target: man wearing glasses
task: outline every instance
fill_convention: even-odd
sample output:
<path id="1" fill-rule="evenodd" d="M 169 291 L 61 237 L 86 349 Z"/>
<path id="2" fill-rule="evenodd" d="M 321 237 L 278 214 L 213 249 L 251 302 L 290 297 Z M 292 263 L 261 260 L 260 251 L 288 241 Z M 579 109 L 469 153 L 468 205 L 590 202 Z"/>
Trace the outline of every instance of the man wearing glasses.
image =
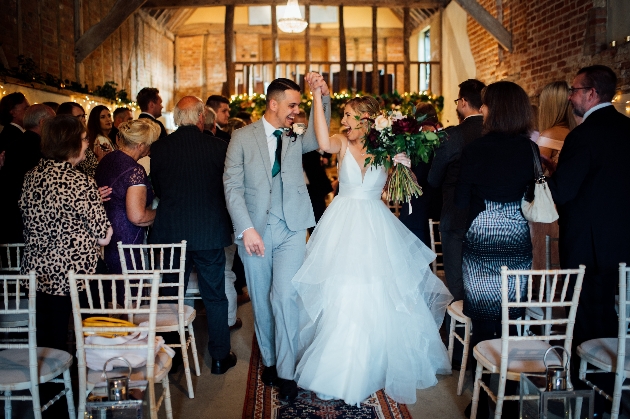
<path id="1" fill-rule="evenodd" d="M 615 311 L 615 295 L 618 284 L 618 263 L 630 261 L 630 218 L 627 213 L 630 206 L 630 166 L 627 159 L 630 154 L 630 119 L 617 111 L 610 103 L 616 91 L 617 77 L 610 68 L 598 64 L 580 69 L 572 82 L 568 99 L 573 106 L 575 115 L 583 118 L 583 122 L 566 137 L 559 160 L 557 170 L 548 182 L 559 213 L 560 245 L 560 262 L 563 269 L 578 268 L 578 264 L 585 264 L 586 270 L 574 330 L 574 368 L 576 372 L 580 357 L 575 356 L 575 347 L 588 340 L 598 338 L 617 337 L 617 317 Z"/>

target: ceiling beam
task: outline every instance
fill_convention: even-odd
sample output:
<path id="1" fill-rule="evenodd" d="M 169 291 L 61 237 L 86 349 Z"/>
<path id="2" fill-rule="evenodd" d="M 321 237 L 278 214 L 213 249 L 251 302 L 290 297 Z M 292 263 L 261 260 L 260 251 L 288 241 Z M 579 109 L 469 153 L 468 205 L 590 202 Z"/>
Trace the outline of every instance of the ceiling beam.
<path id="1" fill-rule="evenodd" d="M 75 54 L 77 62 L 82 62 L 114 32 L 126 21 L 126 19 L 139 9 L 145 2 L 145 0 L 117 0 L 107 15 L 97 23 L 91 27 L 81 35 L 75 43 Z"/>
<path id="2" fill-rule="evenodd" d="M 165 8 L 196 7 L 223 6 L 230 5 L 240 6 L 259 5 L 286 5 L 286 0 L 147 0 L 143 7 L 146 8 L 156 8 L 160 9 Z M 442 4 L 442 0 L 343 0 L 343 6 L 366 6 L 389 7 L 431 8 L 439 8 Z M 299 4 L 314 6 L 320 5 L 331 6 L 339 6 L 339 0 L 301 0 Z"/>
<path id="3" fill-rule="evenodd" d="M 490 34 L 504 49 L 510 52 L 512 51 L 512 37 L 511 33 L 507 31 L 500 21 L 493 16 L 475 0 L 453 0 L 458 4 Z"/>

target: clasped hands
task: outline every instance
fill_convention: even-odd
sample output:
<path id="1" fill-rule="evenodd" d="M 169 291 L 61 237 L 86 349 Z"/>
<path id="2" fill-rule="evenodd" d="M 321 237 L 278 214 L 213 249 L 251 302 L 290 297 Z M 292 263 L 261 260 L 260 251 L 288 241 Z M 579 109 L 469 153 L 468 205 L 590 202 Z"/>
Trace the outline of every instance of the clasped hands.
<path id="1" fill-rule="evenodd" d="M 310 72 L 305 75 L 305 80 L 309 85 L 311 92 L 316 92 L 317 89 L 320 89 L 322 96 L 330 95 L 329 89 L 325 80 L 323 76 L 316 72 Z"/>

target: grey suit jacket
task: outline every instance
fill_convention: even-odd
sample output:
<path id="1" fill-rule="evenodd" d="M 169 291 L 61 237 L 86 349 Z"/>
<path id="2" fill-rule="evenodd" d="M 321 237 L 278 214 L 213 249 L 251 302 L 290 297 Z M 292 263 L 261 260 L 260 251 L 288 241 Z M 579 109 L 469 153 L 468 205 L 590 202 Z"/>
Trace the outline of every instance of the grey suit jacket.
<path id="1" fill-rule="evenodd" d="M 262 120 L 234 131 L 228 148 L 223 178 L 227 207 L 233 223 L 235 235 L 238 237 L 245 229 L 252 227 L 262 236 L 266 227 L 271 205 L 271 189 L 272 185 L 271 166 L 266 136 Z M 306 133 L 294 139 L 285 135 L 282 140 L 281 165 L 280 175 L 283 183 L 283 208 L 286 225 L 292 231 L 304 230 L 315 225 L 312 207 L 305 183 L 302 168 L 302 154 L 317 149 L 318 145 L 313 126 L 313 114 L 312 111 Z M 323 96 L 323 103 L 327 124 L 330 122 L 330 96 Z"/>

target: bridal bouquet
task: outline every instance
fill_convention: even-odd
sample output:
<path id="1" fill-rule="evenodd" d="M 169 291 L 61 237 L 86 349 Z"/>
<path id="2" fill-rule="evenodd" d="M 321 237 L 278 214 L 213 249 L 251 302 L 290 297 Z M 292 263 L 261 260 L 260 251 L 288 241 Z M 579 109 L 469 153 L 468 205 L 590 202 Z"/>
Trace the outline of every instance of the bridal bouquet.
<path id="1" fill-rule="evenodd" d="M 374 119 L 370 119 L 371 127 L 364 139 L 367 153 L 372 155 L 365 160 L 365 165 L 384 166 L 389 170 L 393 164 L 392 159 L 396 154 L 405 153 L 410 158 L 412 165 L 417 165 L 420 161 L 427 162 L 431 154 L 439 145 L 447 133 L 440 131 L 423 131 L 423 126 L 434 126 L 434 123 L 424 122 L 427 115 L 415 116 L 415 106 L 409 114 L 404 115 L 398 111 L 390 111 L 385 114 L 379 115 Z M 413 172 L 403 164 L 397 164 L 389 175 L 384 189 L 387 195 L 388 200 L 399 203 L 407 202 L 413 197 L 418 197 L 422 194 L 422 190 Z"/>

